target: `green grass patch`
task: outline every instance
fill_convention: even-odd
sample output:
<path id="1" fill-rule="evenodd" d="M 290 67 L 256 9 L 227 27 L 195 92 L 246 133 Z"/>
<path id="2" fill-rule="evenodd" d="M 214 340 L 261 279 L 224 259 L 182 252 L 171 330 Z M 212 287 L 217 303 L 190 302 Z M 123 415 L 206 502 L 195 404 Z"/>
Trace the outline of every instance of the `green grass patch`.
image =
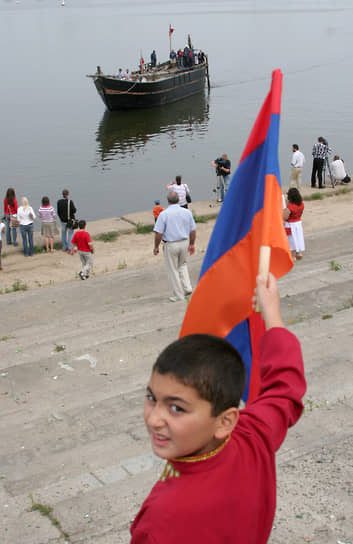
<path id="1" fill-rule="evenodd" d="M 117 270 L 122 270 L 127 268 L 127 264 L 124 260 L 124 262 L 119 263 L 117 267 Z"/>
<path id="2" fill-rule="evenodd" d="M 106 243 L 108 242 L 112 242 L 116 240 L 118 238 L 119 234 L 117 231 L 109 231 L 111 232 L 102 233 L 96 236 L 96 240 L 102 241 Z"/>
<path id="3" fill-rule="evenodd" d="M 35 255 L 36 254 L 37 254 L 45 252 L 45 247 L 43 246 L 34 245 L 33 251 Z"/>
<path id="4" fill-rule="evenodd" d="M 216 219 L 217 215 L 218 214 L 211 214 L 198 216 L 193 213 L 195 223 L 207 223 L 208 221 Z"/>
<path id="5" fill-rule="evenodd" d="M 55 344 L 55 346 L 54 351 L 57 352 L 61 352 L 65 350 L 65 348 L 66 350 L 65 345 L 61 345 Z"/>
<path id="6" fill-rule="evenodd" d="M 147 225 L 139 222 L 136 226 L 136 233 L 139 234 L 145 234 L 153 232 L 154 225 Z"/>
<path id="7" fill-rule="evenodd" d="M 13 339 L 16 337 L 12 335 L 8 335 L 0 337 L 0 342 L 3 342 L 8 340 Z"/>
<path id="8" fill-rule="evenodd" d="M 31 500 L 32 504 L 30 511 L 37 511 L 43 516 L 48 518 L 54 527 L 55 526 L 60 532 L 62 537 L 66 539 L 70 538 L 69 537 L 69 534 L 63 531 L 63 530 L 59 521 L 54 517 L 53 513 L 53 509 L 51 506 L 40 503 L 34 501 L 32 494 L 29 495 L 29 496 Z"/>
<path id="9" fill-rule="evenodd" d="M 342 265 L 341 265 L 337 263 L 333 260 L 331 260 L 330 263 L 330 270 L 333 271 L 338 271 L 342 269 Z"/>
<path id="10" fill-rule="evenodd" d="M 334 316 L 331 314 L 324 314 L 322 317 L 323 320 L 330 319 Z"/>
<path id="11" fill-rule="evenodd" d="M 29 288 L 28 287 L 26 283 L 22 283 L 21 280 L 16 280 L 12 285 L 12 290 L 13 292 L 20 291 L 25 291 Z"/>
<path id="12" fill-rule="evenodd" d="M 348 187 L 342 187 L 338 189 L 337 189 L 334 194 L 336 195 L 345 194 L 352 192 L 352 188 Z"/>
<path id="13" fill-rule="evenodd" d="M 353 186 L 351 187 L 347 187 L 343 186 L 343 187 L 338 188 L 333 191 L 327 192 L 326 193 L 318 192 L 313 193 L 310 195 L 303 196 L 303 200 L 305 201 L 320 200 L 331 197 L 349 193 L 353 191 Z"/>
<path id="14" fill-rule="evenodd" d="M 324 195 L 323 194 L 319 192 L 316 192 L 312 194 L 304 197 L 303 198 L 304 201 L 323 200 L 324 199 Z"/>
<path id="15" fill-rule="evenodd" d="M 47 253 L 46 252 L 46 250 L 45 245 L 34 245 L 33 252 L 35 254 Z M 53 249 L 56 250 L 61 250 L 62 248 L 62 243 L 58 241 L 55 241 L 53 244 Z"/>
<path id="16" fill-rule="evenodd" d="M 0 295 L 6 294 L 18 291 L 26 291 L 28 288 L 27 284 L 22 282 L 20 281 L 22 280 L 17 280 L 12 284 L 12 288 L 6 287 L 4 289 L 0 289 Z"/>

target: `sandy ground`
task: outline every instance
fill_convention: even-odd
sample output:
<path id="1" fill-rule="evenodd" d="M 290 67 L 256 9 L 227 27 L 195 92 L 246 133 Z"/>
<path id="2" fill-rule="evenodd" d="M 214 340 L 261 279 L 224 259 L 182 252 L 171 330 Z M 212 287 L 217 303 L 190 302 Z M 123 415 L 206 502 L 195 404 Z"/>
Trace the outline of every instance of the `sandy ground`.
<path id="1" fill-rule="evenodd" d="M 12 290 L 16 283 L 31 289 L 73 280 L 79 281 L 78 273 L 81 268 L 78 253 L 72 256 L 60 250 L 47 254 L 36 254 L 32 257 L 24 257 L 22 251 L 21 236 L 18 232 L 19 247 L 8 246 L 3 241 L 3 269 L 0 273 L 0 291 Z M 153 263 L 157 265 L 161 262 L 162 256 L 154 256 L 152 252 L 153 246 L 153 233 L 143 234 L 134 233 L 122 234 L 113 242 L 94 241 L 95 249 L 93 274 L 98 276 L 125 269 L 137 269 Z M 332 194 L 333 190 L 326 188 L 322 194 L 326 197 L 322 200 L 316 200 L 306 201 L 303 217 L 304 234 L 307 235 L 316 231 L 329 229 L 352 223 L 353 199 L 350 186 L 350 191 L 346 193 L 337 195 Z M 214 225 L 214 219 L 204 223 L 197 223 L 197 254 L 204 253 L 207 247 L 208 241 Z M 94 235 L 98 232 L 107 232 L 116 230 L 116 219 L 106 220 L 88 223 L 87 230 Z M 41 245 L 43 241 L 38 233 L 35 233 L 35 244 Z M 308 186 L 302 192 L 304 196 L 309 195 L 312 191 Z"/>

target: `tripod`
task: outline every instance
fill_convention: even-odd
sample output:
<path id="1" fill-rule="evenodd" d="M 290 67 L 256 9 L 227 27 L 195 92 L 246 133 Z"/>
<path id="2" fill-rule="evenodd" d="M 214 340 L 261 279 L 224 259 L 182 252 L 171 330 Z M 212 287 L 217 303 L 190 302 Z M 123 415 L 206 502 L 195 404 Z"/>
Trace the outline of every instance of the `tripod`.
<path id="1" fill-rule="evenodd" d="M 324 161 L 324 165 L 323 174 L 324 185 L 326 185 L 326 167 L 327 169 L 329 178 L 330 178 L 332 188 L 334 188 L 336 183 L 334 177 L 333 177 L 328 157 L 325 157 Z"/>
<path id="2" fill-rule="evenodd" d="M 225 192 L 225 188 L 224 179 L 222 175 L 216 175 L 217 179 L 216 186 L 213 190 L 214 193 L 216 193 L 216 198 L 217 202 L 222 202 L 221 195 L 221 188 L 223 188 L 223 195 Z"/>

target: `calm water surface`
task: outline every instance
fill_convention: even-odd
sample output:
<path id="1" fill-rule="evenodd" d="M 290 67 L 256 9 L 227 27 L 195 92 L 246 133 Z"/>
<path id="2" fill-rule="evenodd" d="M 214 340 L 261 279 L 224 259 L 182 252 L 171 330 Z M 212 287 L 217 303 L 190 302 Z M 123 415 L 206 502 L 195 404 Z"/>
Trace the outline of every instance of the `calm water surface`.
<path id="1" fill-rule="evenodd" d="M 2 53 L 1 118 L 1 190 L 4 195 L 7 186 L 14 186 L 18 197 L 26 194 L 35 208 L 39 207 L 41 195 L 47 194 L 54 203 L 64 187 L 68 187 L 82 217 L 93 220 L 151 208 L 155 198 L 165 199 L 165 184 L 179 173 L 190 186 L 194 200 L 212 198 L 215 176 L 209 161 L 227 151 L 235 169 L 256 115 L 269 89 L 272 69 L 280 67 L 284 74 L 280 146 L 281 180 L 287 183 L 292 143 L 298 143 L 307 158 L 304 176 L 308 182 L 311 169 L 311 148 L 318 135 L 325 135 L 334 151 L 343 157 L 349 170 L 353 171 L 352 135 L 353 115 L 351 76 L 353 69 L 353 6 L 351 0 L 325 1 L 299 0 L 294 4 L 278 0 L 239 0 L 217 2 L 168 0 L 65 0 L 64 8 L 59 0 L 0 0 L 0 44 Z M 212 87 L 210 91 L 167 107 L 139 112 L 107 112 L 87 74 L 94 73 L 98 64 L 107 73 L 115 73 L 118 67 L 136 69 L 141 48 L 146 59 L 154 48 L 160 61 L 167 59 L 169 50 L 168 25 L 174 26 L 173 43 L 174 48 L 184 47 L 189 32 L 195 46 L 208 52 Z"/>

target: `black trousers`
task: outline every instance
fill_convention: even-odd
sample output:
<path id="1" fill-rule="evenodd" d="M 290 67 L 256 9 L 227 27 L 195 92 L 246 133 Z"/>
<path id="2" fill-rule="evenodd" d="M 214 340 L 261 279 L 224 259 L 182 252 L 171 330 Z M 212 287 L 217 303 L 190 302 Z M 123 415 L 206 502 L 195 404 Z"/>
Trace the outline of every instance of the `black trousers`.
<path id="1" fill-rule="evenodd" d="M 316 185 L 316 172 L 317 174 L 319 184 L 319 188 L 323 188 L 322 181 L 322 175 L 324 164 L 324 159 L 320 158 L 314 158 L 313 161 L 312 173 L 311 178 L 311 187 L 315 187 Z"/>

